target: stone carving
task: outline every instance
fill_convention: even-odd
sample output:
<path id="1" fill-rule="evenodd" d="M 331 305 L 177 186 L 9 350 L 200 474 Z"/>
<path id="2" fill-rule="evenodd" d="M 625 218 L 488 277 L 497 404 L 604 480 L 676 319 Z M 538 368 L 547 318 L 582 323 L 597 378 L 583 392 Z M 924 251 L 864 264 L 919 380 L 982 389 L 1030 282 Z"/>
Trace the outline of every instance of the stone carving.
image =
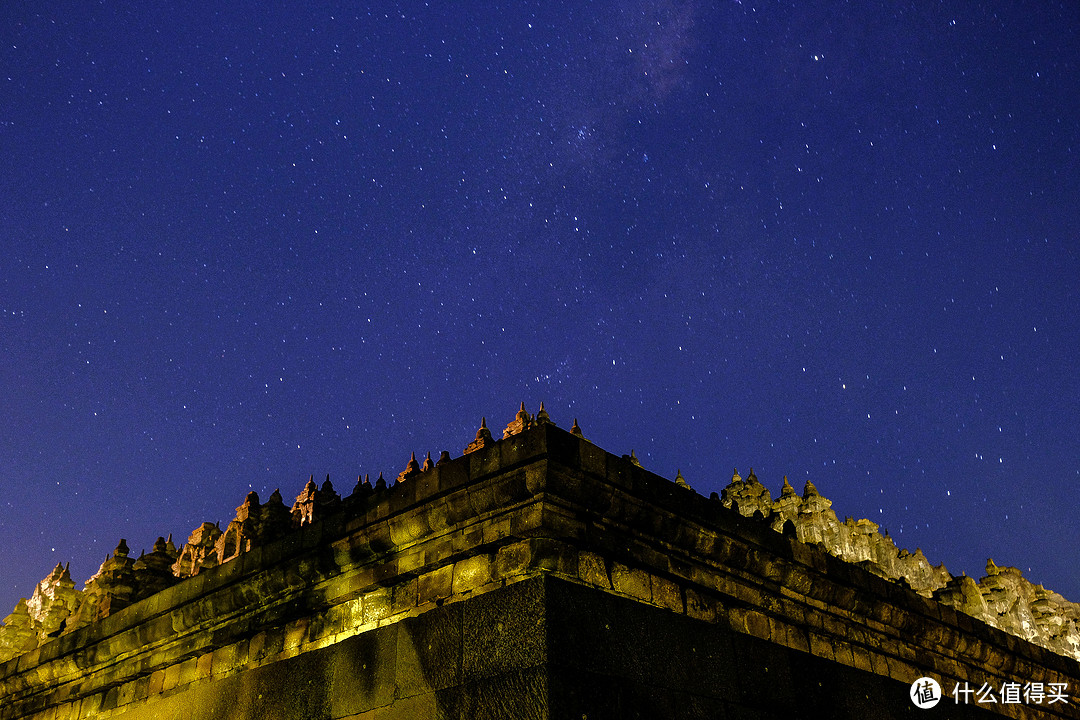
<path id="1" fill-rule="evenodd" d="M 0 662 L 4 661 L 37 647 L 38 643 L 37 633 L 35 629 L 27 607 L 27 600 L 24 598 L 19 600 L 11 614 L 4 618 L 4 623 L 0 630 Z"/>
<path id="2" fill-rule="evenodd" d="M 785 477 L 780 495 L 775 501 L 751 470 L 745 481 L 735 471 L 731 482 L 720 494 L 722 504 L 744 516 L 762 519 L 779 533 L 792 526 L 799 541 L 820 544 L 831 554 L 848 562 L 857 564 L 886 579 L 905 583 L 921 595 L 935 599 L 1001 630 L 1016 635 L 1060 654 L 1080 659 L 1080 606 L 1025 579 L 1017 568 L 997 566 L 991 559 L 987 564 L 986 575 L 979 583 L 965 575 L 953 577 L 943 565 L 932 566 L 919 548 L 914 553 L 898 548 L 888 534 L 880 534 L 878 525 L 867 519 L 839 521 L 828 500 L 808 481 L 800 498 Z"/>
<path id="3" fill-rule="evenodd" d="M 480 427 L 477 431 L 475 440 L 467 445 L 462 454 L 468 454 L 477 451 L 494 443 L 493 438 L 486 424 L 486 417 L 483 416 Z"/>
<path id="4" fill-rule="evenodd" d="M 309 524 L 324 513 L 329 511 L 339 503 L 341 499 L 334 489 L 328 475 L 320 489 L 314 482 L 312 475 L 302 492 L 298 495 L 291 510 L 293 528 Z"/>
<path id="5" fill-rule="evenodd" d="M 891 538 L 868 519 L 839 521 L 831 502 L 808 480 L 800 496 L 785 478 L 776 500 L 751 470 L 745 480 L 734 470 L 731 481 L 715 499 L 744 516 L 768 523 L 772 529 L 824 547 L 829 553 L 892 581 L 905 583 L 918 593 L 1062 655 L 1080 659 L 1080 605 L 1025 579 L 1018 569 L 987 562 L 986 575 L 978 582 L 966 576 L 953 577 L 942 565 L 932 566 L 919 548 L 913 553 L 897 547 Z M 170 538 L 158 538 L 151 551 L 133 560 L 124 539 L 79 592 L 66 567 L 59 564 L 36 587 L 29 601 L 22 599 L 0 625 L 0 662 L 23 653 L 52 638 L 76 630 L 201 571 L 231 561 L 243 553 L 343 508 L 353 508 L 388 490 L 381 472 L 373 486 L 368 477 L 359 478 L 351 496 L 343 502 L 328 478 L 319 488 L 311 476 L 290 509 L 277 489 L 264 504 L 256 493 L 250 491 L 223 533 L 216 523 L 205 522 L 193 531 L 179 552 Z M 507 425 L 503 438 L 552 422 L 543 404 L 533 418 L 522 403 L 513 421 Z M 421 468 L 414 453 L 396 481 L 400 483 L 450 462 L 449 452 L 443 451 L 434 463 L 429 452 Z M 465 455 L 495 444 L 483 417 L 474 441 L 465 448 Z M 673 483 L 684 490 L 692 490 L 679 470 Z M 584 440 L 576 417 L 569 433 Z M 641 466 L 633 450 L 623 458 L 636 467 Z"/>
<path id="6" fill-rule="evenodd" d="M 222 534 L 216 523 L 204 522 L 189 535 L 188 541 L 181 549 L 177 560 L 173 567 L 174 574 L 178 577 L 187 577 L 196 575 L 201 569 L 213 567 L 219 564 L 219 557 L 217 543 Z"/>
<path id="7" fill-rule="evenodd" d="M 413 452 L 405 469 L 397 476 L 397 482 L 403 482 L 422 471 L 415 457 L 415 452 Z M 429 455 L 425 464 L 427 466 L 430 462 L 430 455 Z"/>
<path id="8" fill-rule="evenodd" d="M 178 558 L 178 552 L 173 543 L 170 535 L 167 541 L 164 537 L 158 537 L 151 552 L 147 554 L 141 554 L 133 566 L 135 577 L 136 590 L 135 599 L 139 600 L 154 594 L 176 583 L 178 579 L 174 574 L 172 568 Z"/>
<path id="9" fill-rule="evenodd" d="M 59 563 L 48 576 L 38 583 L 31 598 L 27 603 L 27 611 L 32 619 L 39 643 L 49 637 L 54 637 L 65 629 L 68 617 L 77 609 L 81 599 L 67 568 Z"/>
<path id="10" fill-rule="evenodd" d="M 533 417 L 526 411 L 524 402 L 522 402 L 514 420 L 509 423 L 504 430 L 503 437 L 505 439 L 513 435 L 518 434 L 532 427 L 534 422 Z"/>
<path id="11" fill-rule="evenodd" d="M 70 632 L 94 622 L 133 603 L 136 599 L 136 576 L 134 568 L 135 561 L 129 557 L 130 551 L 125 540 L 121 539 L 113 554 L 104 561 L 96 574 L 86 581 L 78 608 L 67 621 L 64 633 Z"/>

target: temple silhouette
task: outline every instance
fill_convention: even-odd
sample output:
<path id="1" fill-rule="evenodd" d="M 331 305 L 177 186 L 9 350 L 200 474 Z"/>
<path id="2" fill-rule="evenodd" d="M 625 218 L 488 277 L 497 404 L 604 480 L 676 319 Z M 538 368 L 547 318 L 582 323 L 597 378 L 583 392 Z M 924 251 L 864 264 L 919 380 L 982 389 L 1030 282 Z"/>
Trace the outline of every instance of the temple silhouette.
<path id="1" fill-rule="evenodd" d="M 644 469 L 634 454 L 612 455 L 585 438 L 576 420 L 568 431 L 554 424 L 542 404 L 534 416 L 522 405 L 497 441 L 485 421 L 460 456 L 412 457 L 397 477 L 362 477 L 344 498 L 330 481 L 309 480 L 290 507 L 277 490 L 265 502 L 250 492 L 226 527 L 203 522 L 179 548 L 169 536 L 135 559 L 125 539 L 79 591 L 65 566 L 59 564 L 0 625 L 0 719 L 73 720 L 84 718 L 365 718 L 885 718 L 928 717 L 1080 718 L 1080 607 L 989 560 L 985 578 L 958 577 L 897 545 L 870 520 L 839 520 L 829 501 L 808 481 L 800 494 L 785 479 L 775 499 L 752 470 L 706 498 L 679 471 L 672 481 Z"/>

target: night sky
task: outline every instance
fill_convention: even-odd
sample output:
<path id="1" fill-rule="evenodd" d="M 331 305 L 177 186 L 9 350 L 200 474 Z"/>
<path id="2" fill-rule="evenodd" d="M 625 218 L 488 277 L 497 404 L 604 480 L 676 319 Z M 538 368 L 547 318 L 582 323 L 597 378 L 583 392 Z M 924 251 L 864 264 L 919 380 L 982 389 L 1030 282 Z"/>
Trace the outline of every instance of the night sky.
<path id="1" fill-rule="evenodd" d="M 484 415 L 497 438 L 522 401 L 567 429 L 576 416 L 587 438 L 670 479 L 678 470 L 705 496 L 751 468 L 776 495 L 786 474 L 798 490 L 811 479 L 839 513 L 878 521 L 897 543 L 979 578 L 987 557 L 1080 601 L 1080 374 L 1080 6 L 1073 2 L 796 3 L 682 0 L 381 3 L 186 2 L 176 3 L 60 2 L 0 3 L 0 618 L 61 560 L 81 586 L 123 536 L 136 554 L 171 532 L 178 545 L 203 521 L 229 522 L 248 490 L 294 498 L 311 473 L 349 494 L 359 473 L 397 475 L 413 452 L 460 455 Z"/>

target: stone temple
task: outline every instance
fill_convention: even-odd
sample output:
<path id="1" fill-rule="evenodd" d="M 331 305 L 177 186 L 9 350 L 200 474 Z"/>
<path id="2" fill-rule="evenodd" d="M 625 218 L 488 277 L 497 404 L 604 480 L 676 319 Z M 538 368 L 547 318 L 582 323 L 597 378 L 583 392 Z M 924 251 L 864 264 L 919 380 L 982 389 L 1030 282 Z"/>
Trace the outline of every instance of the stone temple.
<path id="1" fill-rule="evenodd" d="M 643 469 L 634 455 L 612 455 L 584 438 L 575 421 L 570 431 L 556 427 L 542 407 L 534 416 L 523 405 L 498 441 L 483 423 L 460 457 L 413 458 L 395 479 L 359 480 L 346 498 L 327 482 L 309 481 L 290 508 L 277 491 L 264 502 L 250 492 L 227 527 L 204 522 L 180 548 L 164 537 L 135 559 L 124 539 L 81 591 L 59 564 L 0 625 L 0 720 L 103 718 L 207 719 L 604 718 L 1080 718 L 1080 607 L 990 561 L 982 581 L 956 576 L 896 546 L 868 520 L 838 520 L 829 501 L 809 482 L 800 494 L 785 481 L 775 498 L 751 471 L 709 498 L 696 493 L 680 472 L 671 481 Z"/>

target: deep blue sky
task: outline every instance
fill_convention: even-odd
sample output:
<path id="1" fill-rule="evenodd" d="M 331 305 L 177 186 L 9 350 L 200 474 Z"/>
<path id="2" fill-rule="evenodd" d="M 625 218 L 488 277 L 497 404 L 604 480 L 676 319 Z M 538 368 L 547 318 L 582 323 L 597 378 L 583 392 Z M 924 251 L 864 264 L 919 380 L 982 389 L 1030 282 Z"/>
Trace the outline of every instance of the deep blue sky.
<path id="1" fill-rule="evenodd" d="M 330 476 L 347 493 L 360 473 L 397 475 L 413 450 L 460 454 L 484 414 L 497 435 L 523 399 L 533 412 L 541 399 L 564 428 L 577 416 L 589 439 L 671 478 L 678 468 L 706 496 L 751 467 L 776 494 L 785 473 L 798 488 L 811 479 L 839 513 L 878 521 L 903 546 L 978 578 L 989 556 L 1079 601 L 1080 493 L 1080 113 L 1080 7 L 1073 2 L 813 3 L 666 1 L 377 3 L 370 11 L 351 4 L 239 2 L 228 3 L 11 2 L 0 11 L 0 618 L 61 560 L 81 584 L 123 536 L 136 552 L 170 531 L 179 543 L 204 520 L 228 522 L 249 489 L 295 497 L 310 474 Z"/>

